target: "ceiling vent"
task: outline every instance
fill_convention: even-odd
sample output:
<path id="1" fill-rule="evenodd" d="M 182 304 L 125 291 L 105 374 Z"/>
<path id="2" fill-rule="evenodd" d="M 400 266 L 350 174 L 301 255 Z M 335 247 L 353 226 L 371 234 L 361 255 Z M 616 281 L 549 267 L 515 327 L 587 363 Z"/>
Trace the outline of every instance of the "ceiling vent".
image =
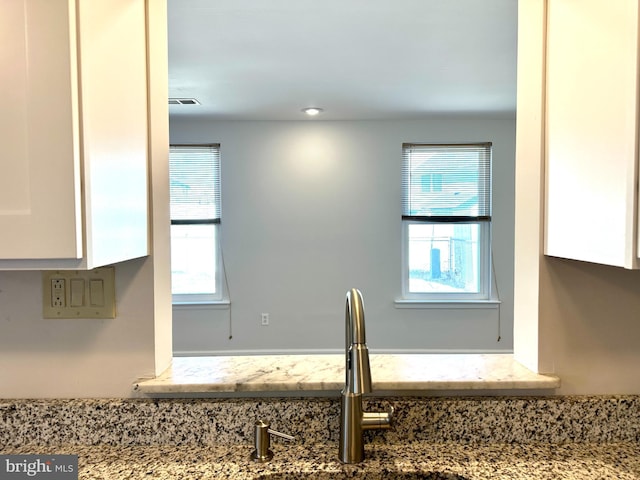
<path id="1" fill-rule="evenodd" d="M 171 105 L 200 105 L 199 101 L 193 98 L 169 98 L 168 102 L 170 106 Z"/>

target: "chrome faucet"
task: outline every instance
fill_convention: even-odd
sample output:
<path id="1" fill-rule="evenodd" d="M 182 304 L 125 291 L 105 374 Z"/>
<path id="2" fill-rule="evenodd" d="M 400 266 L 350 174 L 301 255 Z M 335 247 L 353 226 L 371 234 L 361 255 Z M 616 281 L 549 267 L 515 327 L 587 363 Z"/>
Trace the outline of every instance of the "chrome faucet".
<path id="1" fill-rule="evenodd" d="M 346 374 L 345 386 L 342 391 L 341 404 L 339 458 L 342 463 L 358 463 L 364 460 L 364 452 L 363 431 L 371 429 L 390 429 L 393 412 L 393 407 L 389 412 L 379 413 L 363 412 L 362 401 L 363 394 L 372 392 L 372 385 L 368 349 L 366 344 L 363 301 L 361 292 L 354 288 L 347 293 L 345 318 L 346 330 L 345 334 Z"/>

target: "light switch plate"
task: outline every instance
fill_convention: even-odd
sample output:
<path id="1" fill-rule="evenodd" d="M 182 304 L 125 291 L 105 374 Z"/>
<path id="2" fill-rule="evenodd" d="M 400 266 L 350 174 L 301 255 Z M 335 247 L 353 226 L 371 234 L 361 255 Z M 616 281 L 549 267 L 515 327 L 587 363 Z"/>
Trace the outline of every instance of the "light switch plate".
<path id="1" fill-rule="evenodd" d="M 102 267 L 87 271 L 70 271 L 66 270 L 42 272 L 43 290 L 43 318 L 115 318 L 116 314 L 115 293 L 115 267 Z"/>

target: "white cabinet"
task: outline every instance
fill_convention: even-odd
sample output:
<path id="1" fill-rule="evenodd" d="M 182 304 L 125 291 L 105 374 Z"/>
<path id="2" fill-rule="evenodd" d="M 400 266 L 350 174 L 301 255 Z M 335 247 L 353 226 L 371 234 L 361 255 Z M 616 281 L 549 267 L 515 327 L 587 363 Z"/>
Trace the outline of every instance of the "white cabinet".
<path id="1" fill-rule="evenodd" d="M 0 4 L 0 80 L 4 95 L 0 129 L 0 269 L 92 268 L 146 255 L 148 251 L 147 151 L 148 147 L 146 14 L 145 0 L 3 0 Z"/>
<path id="2" fill-rule="evenodd" d="M 637 180 L 638 174 L 638 0 L 617 0 L 613 2 L 598 0 L 549 0 L 547 4 L 546 96 L 546 192 L 545 254 L 555 256 L 629 268 L 638 268 L 638 206 Z"/>

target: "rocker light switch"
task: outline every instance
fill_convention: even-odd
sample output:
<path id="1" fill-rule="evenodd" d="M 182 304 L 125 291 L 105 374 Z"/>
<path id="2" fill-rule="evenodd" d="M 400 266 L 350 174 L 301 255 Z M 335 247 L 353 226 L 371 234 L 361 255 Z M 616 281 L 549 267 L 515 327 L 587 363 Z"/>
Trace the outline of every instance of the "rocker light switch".
<path id="1" fill-rule="evenodd" d="M 70 301 L 69 303 L 70 307 L 79 307 L 83 306 L 84 300 L 84 296 L 85 284 L 84 279 L 78 278 L 74 278 L 70 280 Z"/>
<path id="2" fill-rule="evenodd" d="M 104 306 L 104 283 L 102 279 L 92 279 L 90 282 L 90 305 L 93 307 L 100 307 Z"/>

